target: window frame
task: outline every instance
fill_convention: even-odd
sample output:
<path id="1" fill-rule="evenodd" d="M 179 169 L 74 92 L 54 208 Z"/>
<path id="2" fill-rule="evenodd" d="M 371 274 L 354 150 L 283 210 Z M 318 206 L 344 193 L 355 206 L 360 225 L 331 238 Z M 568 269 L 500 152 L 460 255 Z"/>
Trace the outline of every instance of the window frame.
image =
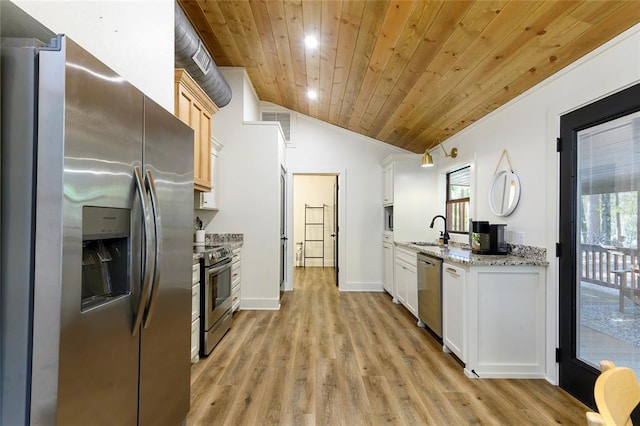
<path id="1" fill-rule="evenodd" d="M 471 206 L 470 207 L 471 193 L 471 182 L 469 182 L 469 197 L 461 198 L 456 198 L 454 199 L 450 198 L 450 178 L 451 174 L 458 172 L 465 169 L 469 169 L 469 173 L 471 171 L 471 167 L 469 164 L 446 173 L 446 192 L 445 211 L 445 215 L 447 223 L 447 232 L 451 234 L 464 235 L 468 235 L 471 230 L 463 231 L 450 229 L 452 223 L 449 216 L 450 206 L 462 204 L 463 206 L 466 202 L 467 220 L 464 222 L 468 222 L 469 213 Z"/>

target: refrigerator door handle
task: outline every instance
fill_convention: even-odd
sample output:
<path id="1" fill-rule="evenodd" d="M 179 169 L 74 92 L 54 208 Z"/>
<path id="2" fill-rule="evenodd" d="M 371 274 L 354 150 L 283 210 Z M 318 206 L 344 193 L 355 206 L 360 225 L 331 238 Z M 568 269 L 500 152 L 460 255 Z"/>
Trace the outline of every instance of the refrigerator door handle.
<path id="1" fill-rule="evenodd" d="M 146 314 L 143 325 L 145 329 L 149 326 L 157 301 L 157 296 L 160 284 L 161 266 L 162 238 L 162 231 L 160 214 L 158 208 L 158 199 L 154 180 L 151 171 L 146 171 L 146 182 L 150 190 L 150 196 L 155 225 L 156 242 L 155 253 L 155 266 L 154 275 L 150 298 Z"/>
<path id="2" fill-rule="evenodd" d="M 145 237 L 144 262 L 144 271 L 143 275 L 142 288 L 135 316 L 135 319 L 132 331 L 132 336 L 136 336 L 141 324 L 148 296 L 151 278 L 150 264 L 151 240 L 150 229 L 151 225 L 150 222 L 149 207 L 146 200 L 146 193 L 143 181 L 143 176 L 140 167 L 136 166 L 134 170 L 137 191 L 139 196 L 143 214 L 143 226 Z"/>

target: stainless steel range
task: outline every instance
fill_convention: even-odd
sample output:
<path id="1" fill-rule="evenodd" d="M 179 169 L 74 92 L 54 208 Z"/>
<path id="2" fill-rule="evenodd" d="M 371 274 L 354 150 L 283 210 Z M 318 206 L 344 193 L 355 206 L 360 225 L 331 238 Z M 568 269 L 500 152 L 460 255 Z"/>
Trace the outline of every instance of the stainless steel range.
<path id="1" fill-rule="evenodd" d="M 207 356 L 230 328 L 232 320 L 231 273 L 232 251 L 226 246 L 197 248 L 196 252 L 204 254 L 200 260 L 201 264 L 201 301 L 200 305 L 201 325 L 201 356 Z"/>

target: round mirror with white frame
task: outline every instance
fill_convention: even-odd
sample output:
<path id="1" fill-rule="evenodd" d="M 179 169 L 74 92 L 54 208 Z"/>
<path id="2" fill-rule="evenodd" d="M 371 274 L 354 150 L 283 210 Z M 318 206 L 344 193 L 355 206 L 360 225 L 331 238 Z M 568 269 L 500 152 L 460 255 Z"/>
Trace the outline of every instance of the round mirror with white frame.
<path id="1" fill-rule="evenodd" d="M 504 170 L 497 173 L 492 179 L 489 190 L 489 205 L 491 212 L 497 216 L 508 216 L 514 211 L 518 203 L 520 195 L 520 183 L 518 177 L 513 171 Z"/>

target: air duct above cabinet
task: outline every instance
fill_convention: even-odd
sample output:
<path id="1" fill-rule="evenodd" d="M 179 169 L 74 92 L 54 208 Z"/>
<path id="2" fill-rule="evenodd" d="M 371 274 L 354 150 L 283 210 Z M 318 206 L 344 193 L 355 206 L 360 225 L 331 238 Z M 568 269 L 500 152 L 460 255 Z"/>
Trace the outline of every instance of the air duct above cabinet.
<path id="1" fill-rule="evenodd" d="M 202 41 L 199 37 L 180 6 L 175 2 L 175 68 L 184 68 L 202 89 L 214 102 L 218 108 L 226 106 L 231 100 L 232 92 L 230 87 L 213 60 Z"/>

